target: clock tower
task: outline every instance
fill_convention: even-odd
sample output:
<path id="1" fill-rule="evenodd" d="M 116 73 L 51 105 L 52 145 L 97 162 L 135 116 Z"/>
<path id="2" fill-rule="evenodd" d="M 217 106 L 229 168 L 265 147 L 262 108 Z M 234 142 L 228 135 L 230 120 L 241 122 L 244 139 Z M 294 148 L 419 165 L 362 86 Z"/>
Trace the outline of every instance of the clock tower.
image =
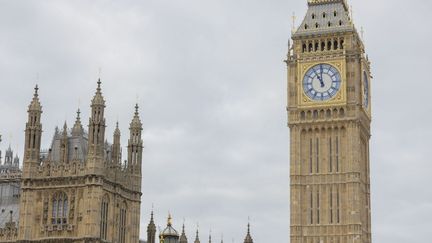
<path id="1" fill-rule="evenodd" d="M 290 132 L 290 201 L 291 243 L 371 243 L 370 171 L 369 160 L 369 149 L 371 114 L 370 89 L 370 63 L 367 57 L 362 39 L 353 22 L 346 0 L 309 0 L 307 13 L 299 27 L 293 30 L 287 59 L 288 73 L 288 116 Z"/>

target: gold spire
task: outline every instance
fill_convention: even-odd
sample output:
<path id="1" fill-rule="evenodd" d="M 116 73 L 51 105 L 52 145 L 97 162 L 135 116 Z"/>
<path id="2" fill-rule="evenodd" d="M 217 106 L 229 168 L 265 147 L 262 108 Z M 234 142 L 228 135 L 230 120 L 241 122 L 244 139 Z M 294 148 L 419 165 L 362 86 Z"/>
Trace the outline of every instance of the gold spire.
<path id="1" fill-rule="evenodd" d="M 169 213 L 168 218 L 168 223 L 167 224 L 168 226 L 172 226 L 172 218 L 171 213 Z"/>

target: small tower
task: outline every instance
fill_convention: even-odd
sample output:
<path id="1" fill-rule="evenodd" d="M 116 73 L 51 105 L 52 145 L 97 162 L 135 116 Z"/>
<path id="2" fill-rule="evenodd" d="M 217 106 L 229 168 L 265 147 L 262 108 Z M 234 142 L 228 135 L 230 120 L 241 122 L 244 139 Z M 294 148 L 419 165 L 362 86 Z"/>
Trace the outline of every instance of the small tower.
<path id="1" fill-rule="evenodd" d="M 13 157 L 13 152 L 10 146 L 10 144 L 6 152 L 5 153 L 5 158 L 4 165 L 12 165 Z"/>
<path id="2" fill-rule="evenodd" d="M 132 175 L 133 180 L 137 190 L 141 191 L 141 168 L 142 156 L 143 142 L 141 138 L 142 124 L 140 120 L 139 115 L 138 108 L 139 110 L 138 104 L 136 104 L 135 109 L 135 113 L 133 118 L 130 124 L 130 137 L 128 141 L 128 170 Z"/>
<path id="3" fill-rule="evenodd" d="M 41 117 L 42 111 L 42 107 L 39 101 L 38 94 L 38 86 L 36 85 L 33 98 L 28 108 L 28 120 L 26 124 L 25 135 L 24 161 L 23 164 L 23 178 L 30 178 L 32 173 L 36 171 L 36 167 L 39 163 L 42 130 Z"/>
<path id="4" fill-rule="evenodd" d="M 250 223 L 248 223 L 247 230 L 247 234 L 245 238 L 244 243 L 253 243 L 253 240 L 250 234 Z"/>
<path id="5" fill-rule="evenodd" d="M 113 138 L 112 153 L 112 162 L 113 166 L 120 166 L 121 162 L 121 145 L 120 143 L 121 133 L 119 129 L 119 123 L 117 122 L 116 124 L 116 128 L 114 132 Z M 152 212 L 152 219 L 153 217 L 153 210 Z"/>
<path id="6" fill-rule="evenodd" d="M 88 147 L 88 163 L 87 165 L 89 170 L 94 172 L 98 171 L 100 172 L 104 164 L 104 157 L 105 127 L 105 120 L 104 116 L 105 102 L 101 92 L 101 83 L 100 78 L 97 83 L 98 86 L 94 97 L 91 104 L 91 115 L 89 119 L 89 124 Z"/>
<path id="7" fill-rule="evenodd" d="M 181 237 L 180 235 L 179 243 L 188 243 L 187 237 L 185 233 L 185 225 L 183 222 Z"/>
<path id="8" fill-rule="evenodd" d="M 156 226 L 154 222 L 153 211 L 153 209 L 151 213 L 151 218 L 147 228 L 147 243 L 155 243 L 156 237 Z"/>

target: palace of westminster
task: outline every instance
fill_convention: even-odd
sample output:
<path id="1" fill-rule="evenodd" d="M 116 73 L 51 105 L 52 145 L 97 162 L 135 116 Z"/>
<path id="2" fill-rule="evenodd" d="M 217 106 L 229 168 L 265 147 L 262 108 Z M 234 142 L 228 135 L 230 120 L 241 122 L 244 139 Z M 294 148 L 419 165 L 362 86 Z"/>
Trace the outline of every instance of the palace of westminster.
<path id="1" fill-rule="evenodd" d="M 287 106 L 290 135 L 290 203 L 290 243 L 371 243 L 370 173 L 369 149 L 371 114 L 370 65 L 362 39 L 354 25 L 346 0 L 308 0 L 308 9 L 300 27 L 293 29 L 286 62 L 288 70 Z M 155 243 L 158 237 L 160 243 L 188 243 L 184 228 L 180 234 L 175 229 L 170 215 L 166 228 L 157 232 L 152 210 L 150 222 L 147 227 L 147 241 L 139 240 L 141 203 L 142 156 L 143 150 L 142 125 L 137 104 L 129 129 L 126 160 L 122 162 L 122 153 L 118 123 L 111 144 L 106 139 L 105 103 L 99 79 L 95 95 L 91 102 L 91 113 L 88 123 L 88 131 L 83 128 L 78 110 L 75 123 L 71 129 L 64 124 L 63 129 L 56 128 L 49 150 L 41 150 L 42 126 L 41 122 L 42 110 L 37 85 L 27 112 L 23 161 L 20 168 L 20 158 L 8 147 L 3 160 L 0 150 L 0 242 L 88 242 L 135 243 L 142 242 Z M 243 243 L 253 243 L 249 226 Z M 193 243 L 200 243 L 198 229 Z"/>

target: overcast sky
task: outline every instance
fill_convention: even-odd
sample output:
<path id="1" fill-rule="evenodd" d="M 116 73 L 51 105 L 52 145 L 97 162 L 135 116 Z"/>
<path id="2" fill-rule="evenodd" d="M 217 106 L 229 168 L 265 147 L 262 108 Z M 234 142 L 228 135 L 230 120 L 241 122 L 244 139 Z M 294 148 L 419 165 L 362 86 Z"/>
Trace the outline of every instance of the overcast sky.
<path id="1" fill-rule="evenodd" d="M 179 231 L 184 217 L 189 240 L 193 241 L 196 222 L 200 225 L 201 239 L 207 239 L 211 228 L 214 241 L 220 242 L 222 232 L 226 242 L 242 242 L 246 232 L 246 224 L 250 215 L 254 242 L 289 242 L 289 133 L 286 123 L 286 65 L 282 62 L 286 56 L 292 13 L 296 11 L 298 24 L 307 10 L 306 0 L 157 0 L 135 1 L 0 1 L 0 132 L 3 136 L 2 151 L 10 144 L 22 155 L 26 110 L 37 82 L 40 87 L 40 99 L 43 106 L 43 145 L 48 148 L 55 127 L 67 121 L 70 127 L 74 123 L 76 108 L 81 107 L 84 126 L 88 124 L 89 106 L 101 68 L 102 89 L 106 102 L 107 137 L 111 141 L 114 124 L 119 119 L 125 147 L 134 105 L 138 99 L 144 130 L 143 191 L 141 213 L 141 238 L 145 238 L 152 203 L 154 203 L 157 224 L 164 228 L 168 211 L 173 214 L 175 226 Z M 431 48 L 432 30 L 429 19 L 432 2 L 427 0 L 351 0 L 354 10 L 354 20 L 357 27 L 364 26 L 367 51 L 372 62 L 373 79 L 372 90 L 373 114 L 371 156 L 373 241 L 395 243 L 430 243 L 432 223 L 431 130 L 432 107 Z"/>

